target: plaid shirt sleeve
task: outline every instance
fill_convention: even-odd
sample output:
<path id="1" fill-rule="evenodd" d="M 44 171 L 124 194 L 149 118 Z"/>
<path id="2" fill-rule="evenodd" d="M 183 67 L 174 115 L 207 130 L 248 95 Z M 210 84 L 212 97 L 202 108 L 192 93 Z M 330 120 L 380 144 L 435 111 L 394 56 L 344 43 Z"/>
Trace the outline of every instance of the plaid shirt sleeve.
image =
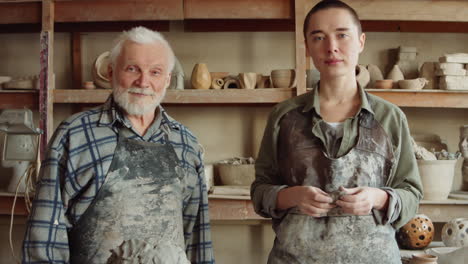
<path id="1" fill-rule="evenodd" d="M 51 148 L 42 164 L 40 175 L 40 179 L 37 184 L 35 198 L 30 216 L 29 217 L 25 237 L 23 244 L 23 258 L 22 263 L 68 263 L 69 253 L 67 230 L 69 223 L 65 215 L 64 205 L 62 199 L 59 175 L 63 175 L 63 168 L 60 164 L 59 160 L 61 155 L 53 148 Z"/>
<path id="2" fill-rule="evenodd" d="M 184 210 L 183 214 L 184 218 L 184 233 L 186 244 L 186 252 L 189 260 L 193 263 L 198 263 L 202 264 L 215 263 L 214 260 L 211 237 L 209 217 L 208 198 L 204 174 L 204 168 L 202 163 L 199 164 L 201 165 L 196 167 L 197 179 L 195 186 L 193 188 L 192 193 L 188 201 L 184 203 Z M 201 154 L 199 151 L 198 158 L 201 162 Z"/>

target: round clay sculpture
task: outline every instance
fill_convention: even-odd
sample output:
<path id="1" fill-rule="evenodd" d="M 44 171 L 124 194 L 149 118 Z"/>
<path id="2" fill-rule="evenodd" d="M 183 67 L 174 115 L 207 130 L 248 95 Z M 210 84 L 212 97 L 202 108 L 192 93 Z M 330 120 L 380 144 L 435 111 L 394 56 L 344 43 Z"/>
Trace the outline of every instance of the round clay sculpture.
<path id="1" fill-rule="evenodd" d="M 191 79 L 192 88 L 195 89 L 209 89 L 211 85 L 211 76 L 207 66 L 205 63 L 196 63 L 194 67 L 192 72 Z"/>
<path id="2" fill-rule="evenodd" d="M 444 244 L 449 247 L 468 247 L 468 218 L 456 218 L 451 220 L 444 225 L 442 229 L 441 237 Z"/>
<path id="3" fill-rule="evenodd" d="M 434 227 L 432 222 L 426 215 L 420 214 L 412 218 L 409 222 L 399 229 L 396 236 L 398 244 L 403 248 L 410 249 L 420 249 L 424 248 L 429 245 L 432 241 L 434 236 Z"/>
<path id="4" fill-rule="evenodd" d="M 383 80 L 384 78 L 382 73 L 378 66 L 371 64 L 370 64 L 366 66 L 370 76 L 370 81 L 368 86 L 371 88 L 375 88 L 375 82 L 378 80 Z"/>

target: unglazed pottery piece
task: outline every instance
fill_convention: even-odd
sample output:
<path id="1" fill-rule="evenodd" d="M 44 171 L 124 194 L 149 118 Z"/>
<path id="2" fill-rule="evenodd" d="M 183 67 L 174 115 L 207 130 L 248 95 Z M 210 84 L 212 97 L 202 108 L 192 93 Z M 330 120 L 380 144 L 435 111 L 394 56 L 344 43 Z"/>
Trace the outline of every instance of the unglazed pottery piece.
<path id="1" fill-rule="evenodd" d="M 177 58 L 175 56 L 175 62 L 174 67 L 171 73 L 171 81 L 169 86 L 168 89 L 181 90 L 185 89 L 184 88 L 184 84 L 185 74 L 182 66 Z"/>
<path id="2" fill-rule="evenodd" d="M 223 89 L 240 89 L 240 84 L 238 79 L 237 76 L 228 76 L 223 79 L 224 80 L 224 84 Z"/>
<path id="3" fill-rule="evenodd" d="M 449 90 L 468 90 L 468 76 L 440 76 L 439 79 L 439 87 L 440 89 Z"/>
<path id="4" fill-rule="evenodd" d="M 7 82 L 3 83 L 3 88 L 6 89 L 39 89 L 38 78 L 37 74 L 32 76 L 29 76 L 16 79 L 13 79 Z"/>
<path id="5" fill-rule="evenodd" d="M 192 72 L 191 79 L 192 88 L 195 89 L 209 89 L 211 85 L 211 76 L 207 66 L 205 63 L 196 63 L 194 67 Z"/>
<path id="6" fill-rule="evenodd" d="M 460 63 L 464 64 L 468 64 L 468 54 L 466 53 L 455 53 L 451 54 L 446 54 L 443 56 L 439 58 L 439 62 L 443 63 L 445 62 Z"/>
<path id="7" fill-rule="evenodd" d="M 369 64 L 366 67 L 369 73 L 370 77 L 370 79 L 368 87 L 371 88 L 375 88 L 375 81 L 384 79 L 382 72 L 377 65 Z"/>
<path id="8" fill-rule="evenodd" d="M 384 80 L 376 80 L 374 83 L 373 88 L 380 89 L 392 89 L 394 85 L 394 84 L 393 80 L 386 79 Z"/>
<path id="9" fill-rule="evenodd" d="M 274 88 L 292 88 L 296 86 L 296 73 L 294 69 L 279 69 L 271 71 L 271 83 Z"/>
<path id="10" fill-rule="evenodd" d="M 440 63 L 434 62 L 424 62 L 421 67 L 420 72 L 420 77 L 424 78 L 429 81 L 428 82 L 423 88 L 424 89 L 437 89 L 438 87 L 438 79 L 436 75 L 435 76 L 436 65 Z"/>
<path id="11" fill-rule="evenodd" d="M 419 62 L 415 60 L 399 60 L 397 63 L 404 77 L 408 79 L 413 79 L 418 77 L 419 75 Z"/>
<path id="12" fill-rule="evenodd" d="M 86 81 L 85 83 L 84 81 L 83 88 L 86 89 L 95 89 L 96 87 L 92 81 Z"/>
<path id="13" fill-rule="evenodd" d="M 437 264 L 438 257 L 434 255 L 422 253 L 415 253 L 417 254 L 413 254 L 411 259 L 409 263 L 412 264 Z"/>
<path id="14" fill-rule="evenodd" d="M 398 81 L 398 85 L 400 89 L 419 90 L 423 89 L 423 88 L 427 83 L 428 81 L 424 78 L 415 78 L 417 79 L 406 80 L 402 80 Z"/>
<path id="15" fill-rule="evenodd" d="M 423 187 L 423 200 L 443 200 L 447 199 L 450 192 L 452 188 L 453 179 L 454 177 L 455 167 L 457 160 L 417 160 L 417 162 Z"/>
<path id="16" fill-rule="evenodd" d="M 257 73 L 249 72 L 245 73 L 239 73 L 238 77 L 240 85 L 242 89 L 254 89 L 256 85 L 257 77 Z"/>
<path id="17" fill-rule="evenodd" d="M 404 76 L 398 65 L 394 65 L 391 71 L 388 73 L 387 78 L 388 79 L 392 79 L 394 83 L 394 88 L 398 88 L 398 86 L 397 82 L 404 79 Z"/>
<path id="18" fill-rule="evenodd" d="M 365 66 L 361 65 L 357 65 L 356 68 L 356 79 L 360 86 L 360 87 L 365 88 L 366 88 L 369 83 L 370 79 L 370 75 L 369 72 Z"/>
<path id="19" fill-rule="evenodd" d="M 255 178 L 255 164 L 217 164 L 215 165 L 222 185 L 248 186 L 251 185 Z"/>
<path id="20" fill-rule="evenodd" d="M 442 240 L 445 245 L 449 247 L 468 247 L 468 218 L 455 218 L 446 223 L 443 227 L 441 234 Z"/>
<path id="21" fill-rule="evenodd" d="M 95 59 L 95 60 L 93 64 L 92 71 L 92 75 L 94 83 L 101 88 L 110 89 L 111 87 L 110 79 L 108 75 L 108 67 L 110 63 L 110 56 L 109 58 L 110 53 L 107 51 L 102 53 Z"/>
<path id="22" fill-rule="evenodd" d="M 209 88 L 214 89 L 222 89 L 224 85 L 224 83 L 225 83 L 223 79 L 219 79 L 219 78 L 217 79 L 212 79 L 211 87 Z"/>
<path id="23" fill-rule="evenodd" d="M 464 69 L 464 64 L 458 63 L 436 63 L 435 66 L 436 66 L 436 70 L 459 70 Z"/>
<path id="24" fill-rule="evenodd" d="M 256 88 L 258 89 L 267 88 L 271 88 L 270 77 L 271 76 L 266 76 L 259 74 L 257 75 Z"/>
<path id="25" fill-rule="evenodd" d="M 439 69 L 434 73 L 438 76 L 465 76 L 467 72 L 465 69 Z"/>
<path id="26" fill-rule="evenodd" d="M 420 249 L 424 248 L 429 245 L 432 241 L 434 236 L 434 227 L 432 222 L 427 216 L 422 214 L 419 214 L 412 218 L 409 222 L 399 229 L 396 236 L 398 244 L 403 248 L 410 249 Z"/>

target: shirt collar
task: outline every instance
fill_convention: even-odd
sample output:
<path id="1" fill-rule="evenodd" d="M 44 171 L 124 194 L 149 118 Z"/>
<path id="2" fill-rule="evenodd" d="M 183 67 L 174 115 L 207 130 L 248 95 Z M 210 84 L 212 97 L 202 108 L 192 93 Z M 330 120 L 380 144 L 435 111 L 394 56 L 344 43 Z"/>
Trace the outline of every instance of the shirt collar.
<path id="1" fill-rule="evenodd" d="M 308 112 L 313 109 L 320 117 L 320 111 L 319 90 L 320 82 L 318 82 L 315 86 L 312 92 L 312 96 L 309 101 L 308 99 L 303 109 L 303 112 Z M 374 115 L 374 113 L 368 100 L 367 93 L 358 83 L 358 89 L 360 94 L 361 100 L 361 105 L 360 110 L 356 113 L 355 117 L 356 116 L 364 109 Z"/>

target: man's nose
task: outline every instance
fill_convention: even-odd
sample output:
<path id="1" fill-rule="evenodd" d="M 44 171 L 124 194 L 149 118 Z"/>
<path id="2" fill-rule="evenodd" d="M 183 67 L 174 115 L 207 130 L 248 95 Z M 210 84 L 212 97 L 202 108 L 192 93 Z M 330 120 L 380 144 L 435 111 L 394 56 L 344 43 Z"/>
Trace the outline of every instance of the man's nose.
<path id="1" fill-rule="evenodd" d="M 148 88 L 149 86 L 149 77 L 148 73 L 142 72 L 141 72 L 138 79 L 137 80 L 137 85 L 142 88 Z"/>

